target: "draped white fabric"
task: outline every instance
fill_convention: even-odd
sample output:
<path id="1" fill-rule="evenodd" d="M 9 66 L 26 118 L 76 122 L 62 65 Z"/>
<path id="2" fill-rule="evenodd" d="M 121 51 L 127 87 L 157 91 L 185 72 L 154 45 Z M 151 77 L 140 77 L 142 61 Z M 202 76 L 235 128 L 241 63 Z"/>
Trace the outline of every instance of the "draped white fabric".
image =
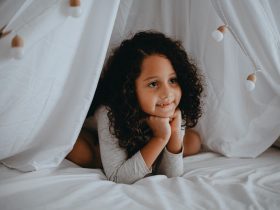
<path id="1" fill-rule="evenodd" d="M 10 167 L 25 171 L 36 170 L 55 166 L 59 164 L 70 150 L 75 142 L 92 99 L 99 77 L 106 54 L 118 7 L 120 1 L 81 1 L 82 15 L 77 18 L 68 15 L 69 1 L 64 1 L 53 0 L 49 1 L 39 0 L 27 0 L 25 1 L 5 1 L 0 4 L 0 14 L 1 26 L 8 24 L 6 30 L 13 29 L 12 34 L 0 39 L 0 133 L 0 159 Z M 23 37 L 25 54 L 22 60 L 13 60 L 9 53 L 11 40 L 16 33 Z"/>
<path id="2" fill-rule="evenodd" d="M 72 147 L 81 127 L 96 87 L 110 39 L 110 48 L 115 47 L 123 39 L 140 30 L 155 29 L 182 41 L 190 56 L 195 59 L 205 77 L 206 87 L 204 102 L 204 114 L 196 128 L 201 133 L 205 147 L 227 156 L 244 157 L 256 157 L 272 144 L 280 134 L 280 54 L 279 49 L 280 5 L 278 0 L 252 0 L 240 1 L 228 0 L 224 1 L 216 0 L 209 1 L 201 0 L 130 0 L 114 1 L 108 0 L 82 1 L 83 16 L 76 18 L 67 16 L 68 1 L 46 0 L 7 1 L 0 2 L 0 28 L 16 16 L 6 29 L 18 29 L 0 41 L 0 159 L 8 166 L 25 171 L 51 167 L 58 165 Z M 11 40 L 16 32 L 25 39 L 25 57 L 21 60 L 11 60 L 9 53 Z M 252 92 L 247 92 L 245 86 L 246 77 L 255 70 L 252 64 L 252 58 L 262 71 L 257 73 L 256 89 Z M 224 23 L 229 23 L 230 30 L 225 33 L 224 40 L 218 44 L 212 39 L 211 32 Z"/>
<path id="3" fill-rule="evenodd" d="M 204 113 L 197 127 L 202 135 L 205 146 L 212 150 L 228 156 L 243 157 L 256 157 L 271 145 L 280 134 L 280 81 L 279 22 L 280 18 L 278 13 L 280 9 L 279 1 L 253 1 L 214 0 L 210 1 L 198 0 L 181 1 L 155 0 L 151 1 L 147 0 L 140 1 L 126 0 L 121 3 L 111 41 L 111 47 L 115 46 L 122 39 L 139 30 L 155 29 L 182 40 L 185 47 L 189 53 L 197 62 L 205 77 L 206 83 L 206 96 L 204 100 Z M 231 32 L 226 32 L 223 41 L 218 43 L 212 39 L 211 34 L 218 26 L 225 24 L 224 15 L 238 38 L 238 42 Z M 250 58 L 245 53 L 253 57 L 262 71 L 257 73 L 257 82 L 255 90 L 251 93 L 246 90 L 245 83 L 247 76 L 255 70 Z M 217 4 L 222 4 L 223 16 L 217 8 Z M 244 45 L 248 52 L 241 51 Z M 239 41 L 242 44 L 240 48 Z"/>
<path id="4" fill-rule="evenodd" d="M 223 90 L 223 97 L 217 100 L 221 102 L 218 108 L 218 118 L 216 122 L 213 126 L 214 131 L 208 141 L 209 146 L 214 149 L 218 148 L 217 151 L 229 156 L 254 157 L 258 155 L 271 145 L 279 135 L 280 121 L 280 24 L 280 15 L 279 17 L 280 6 L 279 1 L 267 0 L 230 1 L 216 0 L 212 0 L 212 3 L 219 16 L 224 23 L 228 24 L 231 40 L 225 40 L 224 57 L 224 83 L 221 87 Z M 243 85 L 245 80 L 248 75 L 256 70 L 256 68 L 262 70 L 256 73 L 257 77 L 256 89 L 251 93 L 245 93 L 243 88 L 238 87 L 239 82 Z M 244 65 L 236 54 L 242 55 L 249 63 Z M 238 42 L 238 49 L 232 51 L 233 46 Z M 206 125 L 210 124 L 210 119 L 208 119 Z M 215 109 L 209 108 L 212 113 Z"/>

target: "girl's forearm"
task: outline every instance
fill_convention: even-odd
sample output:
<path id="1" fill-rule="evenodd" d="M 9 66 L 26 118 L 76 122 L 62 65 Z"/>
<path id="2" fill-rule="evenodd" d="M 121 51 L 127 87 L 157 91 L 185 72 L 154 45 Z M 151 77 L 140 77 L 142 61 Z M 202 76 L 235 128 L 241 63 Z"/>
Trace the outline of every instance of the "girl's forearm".
<path id="1" fill-rule="evenodd" d="M 140 150 L 142 156 L 148 168 L 150 168 L 153 164 L 159 155 L 166 145 L 168 141 L 168 139 L 164 139 L 156 137 L 152 137 L 148 143 Z"/>
<path id="2" fill-rule="evenodd" d="M 170 139 L 167 144 L 167 146 L 166 146 L 168 151 L 172 153 L 177 154 L 181 152 L 182 150 L 182 146 L 183 138 L 181 134 L 179 133 L 175 133 L 171 135 Z"/>

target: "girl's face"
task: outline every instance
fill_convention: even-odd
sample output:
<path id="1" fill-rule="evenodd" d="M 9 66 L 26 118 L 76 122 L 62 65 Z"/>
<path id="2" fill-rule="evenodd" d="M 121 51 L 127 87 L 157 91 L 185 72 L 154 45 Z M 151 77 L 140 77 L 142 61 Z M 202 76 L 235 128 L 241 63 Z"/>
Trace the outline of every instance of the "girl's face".
<path id="1" fill-rule="evenodd" d="M 180 101 L 182 93 L 179 85 L 177 81 L 177 75 L 170 62 L 167 58 L 162 55 L 152 55 L 147 57 L 143 60 L 141 68 L 141 72 L 139 76 L 136 80 L 136 93 L 138 101 L 142 111 L 150 115 L 161 117 L 169 117 L 173 116 L 174 112 Z"/>

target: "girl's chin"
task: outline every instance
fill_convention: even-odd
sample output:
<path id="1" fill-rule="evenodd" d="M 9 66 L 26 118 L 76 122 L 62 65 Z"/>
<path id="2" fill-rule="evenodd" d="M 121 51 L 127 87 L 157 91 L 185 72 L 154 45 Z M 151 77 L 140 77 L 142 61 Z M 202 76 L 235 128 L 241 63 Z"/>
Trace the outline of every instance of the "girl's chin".
<path id="1" fill-rule="evenodd" d="M 166 118 L 170 118 L 174 115 L 172 114 L 168 115 L 158 115 L 158 117 Z"/>
<path id="2" fill-rule="evenodd" d="M 174 111 L 171 111 L 169 112 L 164 113 L 160 112 L 156 112 L 152 115 L 159 117 L 165 118 L 169 118 L 173 116 L 174 115 Z"/>
<path id="3" fill-rule="evenodd" d="M 171 109 L 172 110 L 150 110 L 145 112 L 144 110 L 144 112 L 148 115 L 153 116 L 164 118 L 168 118 L 173 117 L 175 110 Z"/>

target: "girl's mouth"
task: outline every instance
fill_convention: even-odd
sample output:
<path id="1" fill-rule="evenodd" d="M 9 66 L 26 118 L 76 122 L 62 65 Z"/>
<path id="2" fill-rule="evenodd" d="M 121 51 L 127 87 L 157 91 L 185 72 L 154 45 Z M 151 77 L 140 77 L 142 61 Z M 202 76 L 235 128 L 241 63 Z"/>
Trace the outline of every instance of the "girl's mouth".
<path id="1" fill-rule="evenodd" d="M 165 103 L 158 103 L 157 106 L 164 109 L 167 108 L 171 108 L 173 104 L 172 102 L 169 102 Z"/>

